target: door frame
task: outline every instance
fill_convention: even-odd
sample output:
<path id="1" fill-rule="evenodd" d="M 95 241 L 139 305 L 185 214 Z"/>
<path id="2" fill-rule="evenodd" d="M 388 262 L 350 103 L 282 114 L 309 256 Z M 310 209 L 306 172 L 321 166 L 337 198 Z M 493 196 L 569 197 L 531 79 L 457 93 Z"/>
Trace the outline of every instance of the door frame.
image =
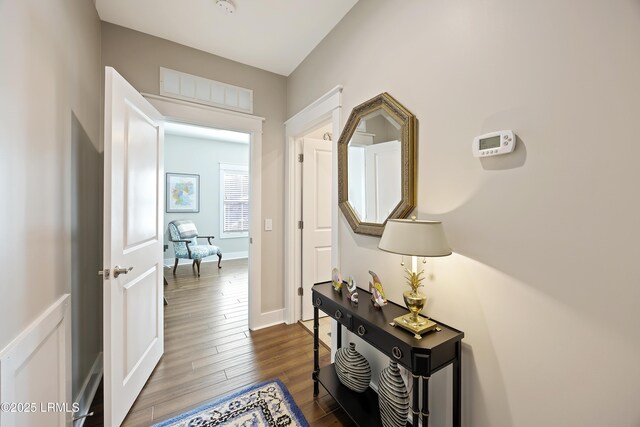
<path id="1" fill-rule="evenodd" d="M 250 134 L 249 154 L 250 196 L 249 219 L 249 251 L 248 266 L 249 270 L 248 315 L 249 329 L 256 330 L 278 322 L 274 317 L 273 312 L 261 313 L 261 267 L 262 263 L 261 232 L 261 206 L 262 184 L 261 180 L 262 162 L 262 126 L 265 119 L 261 117 L 198 104 L 157 95 L 143 93 L 142 95 L 164 116 L 165 120 L 175 122 L 246 133 Z"/>
<path id="2" fill-rule="evenodd" d="M 322 124 L 331 121 L 332 127 L 332 205 L 331 209 L 332 225 L 332 266 L 339 268 L 338 197 L 337 154 L 337 142 L 341 130 L 342 86 L 338 85 L 310 104 L 285 122 L 285 159 L 286 163 L 285 178 L 285 203 L 284 282 L 284 306 L 285 323 L 290 324 L 297 322 L 301 314 L 301 302 L 296 290 L 300 286 L 301 274 L 300 268 L 301 258 L 301 232 L 298 228 L 300 206 L 299 206 L 301 186 L 296 176 L 298 168 L 297 151 L 297 141 L 305 135 Z"/>

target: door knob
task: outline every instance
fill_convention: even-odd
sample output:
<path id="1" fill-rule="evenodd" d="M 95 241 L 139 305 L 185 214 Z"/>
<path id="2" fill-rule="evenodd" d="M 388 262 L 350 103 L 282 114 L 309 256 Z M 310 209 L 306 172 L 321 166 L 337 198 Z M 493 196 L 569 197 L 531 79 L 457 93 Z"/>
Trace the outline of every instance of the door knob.
<path id="1" fill-rule="evenodd" d="M 113 270 L 113 277 L 116 278 L 121 274 L 127 274 L 134 268 L 132 267 L 124 268 L 116 265 Z"/>

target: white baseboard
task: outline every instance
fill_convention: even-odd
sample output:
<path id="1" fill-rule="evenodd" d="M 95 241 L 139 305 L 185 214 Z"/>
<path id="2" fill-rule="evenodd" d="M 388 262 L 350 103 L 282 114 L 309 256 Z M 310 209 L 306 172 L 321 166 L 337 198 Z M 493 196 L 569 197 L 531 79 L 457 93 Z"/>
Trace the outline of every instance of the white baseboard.
<path id="1" fill-rule="evenodd" d="M 248 258 L 248 251 L 238 251 L 240 252 L 235 252 L 223 253 L 223 257 L 222 259 L 223 261 L 227 260 L 240 259 Z"/>
<path id="2" fill-rule="evenodd" d="M 71 385 L 71 295 L 65 293 L 25 329 L 8 345 L 0 353 L 0 401 L 12 403 L 35 403 L 34 412 L 22 413 L 0 411 L 0 427 L 10 427 L 19 425 L 48 426 L 57 426 L 62 427 L 71 425 L 72 413 L 64 411 L 43 411 L 41 405 L 46 405 L 50 402 L 65 405 L 71 410 L 72 406 Z"/>
<path id="3" fill-rule="evenodd" d="M 254 327 L 250 328 L 254 331 L 258 330 L 279 324 L 285 323 L 284 316 L 284 309 L 281 309 L 259 314 L 253 323 L 254 323 Z"/>
<path id="4" fill-rule="evenodd" d="M 248 258 L 248 251 L 242 251 L 236 252 L 223 253 L 222 262 L 229 260 L 240 259 Z M 165 268 L 173 268 L 175 258 L 168 258 L 163 260 Z M 179 259 L 178 265 L 191 265 L 193 262 L 193 260 L 185 259 Z M 203 263 L 218 262 L 217 256 L 213 256 L 202 260 Z"/>
<path id="5" fill-rule="evenodd" d="M 74 401 L 78 403 L 80 408 L 77 414 L 73 416 L 81 416 L 86 414 L 89 412 L 91 404 L 94 398 L 102 377 L 103 375 L 103 353 L 99 353 L 95 361 L 89 374 L 86 378 L 80 391 Z M 74 423 L 74 427 L 83 427 L 86 417 L 78 420 Z"/>

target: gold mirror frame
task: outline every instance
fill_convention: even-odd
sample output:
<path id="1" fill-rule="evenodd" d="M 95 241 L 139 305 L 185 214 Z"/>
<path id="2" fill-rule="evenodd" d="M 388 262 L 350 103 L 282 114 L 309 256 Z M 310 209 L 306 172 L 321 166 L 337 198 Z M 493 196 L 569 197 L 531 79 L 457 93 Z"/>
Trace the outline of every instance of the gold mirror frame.
<path id="1" fill-rule="evenodd" d="M 416 173 L 417 121 L 415 116 L 390 95 L 385 92 L 357 106 L 353 109 L 341 134 L 338 143 L 338 188 L 339 206 L 354 232 L 374 236 L 382 236 L 387 219 L 406 219 L 415 208 L 416 192 Z M 361 119 L 380 109 L 385 110 L 401 127 L 401 200 L 383 223 L 362 222 L 348 199 L 348 146 Z"/>

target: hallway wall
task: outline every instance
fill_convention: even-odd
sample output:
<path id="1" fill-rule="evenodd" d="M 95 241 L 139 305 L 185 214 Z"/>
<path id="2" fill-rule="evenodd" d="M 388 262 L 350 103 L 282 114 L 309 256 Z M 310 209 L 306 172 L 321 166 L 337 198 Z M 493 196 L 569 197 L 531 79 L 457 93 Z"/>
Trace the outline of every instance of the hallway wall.
<path id="1" fill-rule="evenodd" d="M 562 0 L 407 1 L 361 0 L 287 79 L 287 112 L 292 115 L 337 84 L 343 84 L 343 121 L 355 106 L 386 90 L 418 118 L 417 217 L 442 220 L 455 255 L 427 261 L 426 293 L 430 298 L 425 312 L 465 332 L 463 355 L 463 425 L 473 427 L 616 425 L 620 427 L 640 426 L 637 398 L 640 393 L 640 318 L 637 307 L 640 296 L 640 273 L 638 269 L 640 153 L 640 3 L 636 0 Z M 354 234 L 340 213 L 340 265 L 343 277 L 352 275 L 358 284 L 367 286 L 370 268 L 378 274 L 390 299 L 401 304 L 405 288 L 399 257 L 376 249 L 380 239 Z M 511 128 L 519 137 L 514 154 L 481 159 L 472 157 L 471 145 L 474 135 Z M 447 426 L 450 383 L 449 370 L 431 377 L 431 426 Z M 378 370 L 389 362 L 371 350 L 367 353 Z"/>
<path id="2" fill-rule="evenodd" d="M 82 0 L 10 0 L 0 2 L 0 179 L 3 185 L 0 219 L 5 235 L 0 248 L 0 296 L 0 352 L 64 294 L 72 293 L 73 381 L 73 398 L 78 393 L 101 349 L 101 280 L 96 274 L 101 262 L 101 203 L 102 197 L 100 116 L 101 112 L 100 23 L 93 2 Z M 58 379 L 52 369 L 48 381 L 42 381 L 38 393 L 33 389 L 33 397 L 52 392 L 50 381 Z M 22 368 L 21 381 L 35 375 L 30 366 Z M 55 359 L 49 355 L 54 370 L 59 367 Z"/>

